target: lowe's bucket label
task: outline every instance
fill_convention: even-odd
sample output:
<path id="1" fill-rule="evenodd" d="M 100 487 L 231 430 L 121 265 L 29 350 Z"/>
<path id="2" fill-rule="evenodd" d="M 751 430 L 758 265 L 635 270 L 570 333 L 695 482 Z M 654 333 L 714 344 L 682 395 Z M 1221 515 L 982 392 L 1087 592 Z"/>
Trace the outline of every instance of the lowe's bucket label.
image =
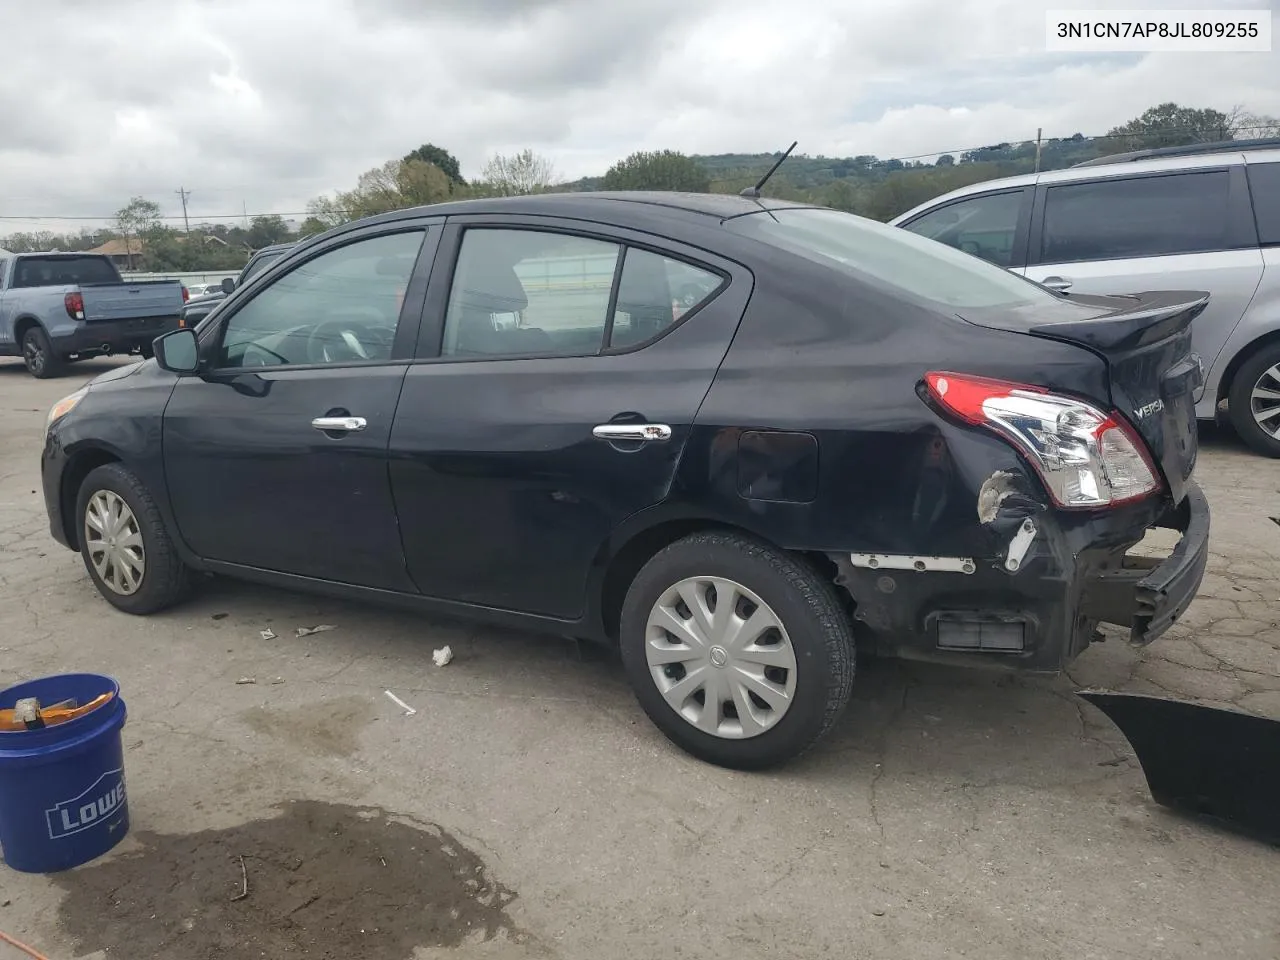
<path id="1" fill-rule="evenodd" d="M 91 828 L 109 819 L 111 814 L 124 806 L 126 797 L 123 768 L 107 771 L 86 790 L 78 796 L 59 803 L 54 807 L 45 811 L 50 839 L 61 839 Z"/>

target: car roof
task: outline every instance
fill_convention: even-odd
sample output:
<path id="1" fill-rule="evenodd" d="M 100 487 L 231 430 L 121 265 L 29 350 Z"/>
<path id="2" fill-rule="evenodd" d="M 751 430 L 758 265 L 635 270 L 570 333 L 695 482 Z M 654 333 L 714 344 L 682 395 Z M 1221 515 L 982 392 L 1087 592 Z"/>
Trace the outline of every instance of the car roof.
<path id="1" fill-rule="evenodd" d="M 749 198 L 734 194 L 690 193 L 662 191 L 592 191 L 547 193 L 512 197 L 481 198 L 446 202 L 394 211 L 352 222 L 343 226 L 367 225 L 426 216 L 448 216 L 472 214 L 526 214 L 561 217 L 626 225 L 628 221 L 639 220 L 651 221 L 655 213 L 707 221 L 722 221 L 766 210 L 816 206 L 769 198 Z"/>
<path id="2" fill-rule="evenodd" d="M 982 181 L 949 192 L 930 199 L 888 221 L 896 225 L 942 203 L 973 195 L 1043 183 L 1057 183 L 1133 176 L 1146 173 L 1201 169 L 1234 164 L 1280 162 L 1280 146 L 1257 147 L 1258 141 L 1239 141 L 1236 149 L 1223 149 L 1216 143 L 1214 149 L 1201 153 L 1180 152 L 1166 155 L 1121 154 L 1061 169 Z"/>

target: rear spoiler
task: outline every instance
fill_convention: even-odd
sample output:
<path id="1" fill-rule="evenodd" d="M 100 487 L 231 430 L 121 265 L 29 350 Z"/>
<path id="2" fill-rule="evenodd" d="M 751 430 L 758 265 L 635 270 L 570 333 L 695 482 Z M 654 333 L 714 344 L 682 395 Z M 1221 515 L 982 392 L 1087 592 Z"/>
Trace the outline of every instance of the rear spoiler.
<path id="1" fill-rule="evenodd" d="M 1206 307 L 1211 296 L 1207 293 L 1196 291 L 1160 291 L 1099 299 L 1098 306 L 1113 307 L 1114 300 L 1132 300 L 1135 307 L 1090 319 L 1043 324 L 1031 328 L 1029 332 L 1036 335 L 1078 343 L 1099 351 L 1137 348 L 1161 341 L 1185 329 Z M 1073 295 L 1070 302 L 1089 305 L 1093 298 Z"/>

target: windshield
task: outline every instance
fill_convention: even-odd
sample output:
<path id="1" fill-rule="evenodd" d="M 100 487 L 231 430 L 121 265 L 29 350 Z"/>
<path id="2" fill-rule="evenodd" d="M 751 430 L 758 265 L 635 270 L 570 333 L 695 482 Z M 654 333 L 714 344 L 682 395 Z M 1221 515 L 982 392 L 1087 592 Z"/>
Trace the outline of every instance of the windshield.
<path id="1" fill-rule="evenodd" d="M 33 287 L 57 285 L 119 283 L 120 278 L 115 268 L 107 258 L 95 255 L 80 257 L 70 256 L 24 257 L 16 262 L 12 287 Z"/>
<path id="2" fill-rule="evenodd" d="M 727 221 L 730 228 L 805 257 L 857 275 L 868 276 L 957 314 L 993 308 L 1041 307 L 1047 310 L 1062 306 L 1063 301 L 1049 291 L 1017 275 L 971 255 L 906 230 L 830 209 L 792 208 L 746 215 Z"/>

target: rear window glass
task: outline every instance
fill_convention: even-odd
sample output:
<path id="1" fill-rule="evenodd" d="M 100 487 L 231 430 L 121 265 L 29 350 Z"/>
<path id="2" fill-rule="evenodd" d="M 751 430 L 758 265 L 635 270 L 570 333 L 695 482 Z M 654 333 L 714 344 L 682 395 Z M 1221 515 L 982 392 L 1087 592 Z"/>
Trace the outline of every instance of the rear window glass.
<path id="1" fill-rule="evenodd" d="M 30 287 L 77 284 L 99 284 L 119 282 L 119 275 L 109 260 L 98 256 L 80 257 L 25 257 L 17 260 L 14 272 L 13 287 Z"/>
<path id="2" fill-rule="evenodd" d="M 1053 263 L 1145 257 L 1220 250 L 1229 247 L 1229 172 L 1221 170 L 1126 179 L 1117 179 L 1051 186 L 1046 191 L 1041 263 Z"/>
<path id="3" fill-rule="evenodd" d="M 731 228 L 805 257 L 855 275 L 867 276 L 955 313 L 977 309 L 1058 304 L 1058 297 L 1032 282 L 977 257 L 903 229 L 830 209 L 782 209 L 739 217 L 727 222 Z"/>
<path id="4" fill-rule="evenodd" d="M 1280 162 L 1252 164 L 1247 167 L 1250 190 L 1252 195 L 1257 227 L 1260 239 L 1263 244 L 1280 244 Z"/>

